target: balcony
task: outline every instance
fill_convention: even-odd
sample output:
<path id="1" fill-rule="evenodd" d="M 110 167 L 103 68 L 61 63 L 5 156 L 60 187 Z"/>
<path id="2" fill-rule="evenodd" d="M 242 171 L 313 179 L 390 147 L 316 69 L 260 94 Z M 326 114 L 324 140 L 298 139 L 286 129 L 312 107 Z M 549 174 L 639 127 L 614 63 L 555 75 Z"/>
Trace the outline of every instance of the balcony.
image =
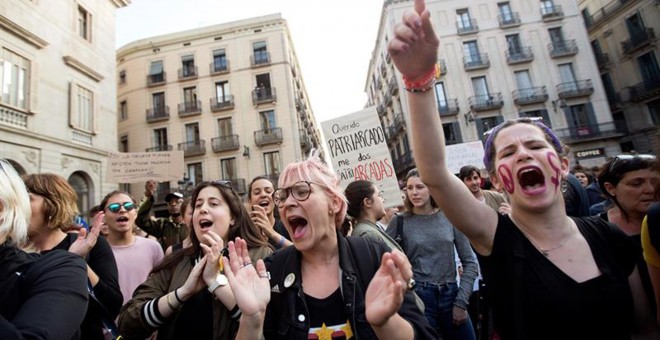
<path id="1" fill-rule="evenodd" d="M 166 83 L 166 75 L 165 71 L 160 73 L 147 75 L 147 85 L 148 87 L 162 85 Z"/>
<path id="2" fill-rule="evenodd" d="M 378 104 L 376 108 L 378 115 L 381 116 L 385 115 L 387 112 L 385 105 L 381 103 L 382 104 Z"/>
<path id="3" fill-rule="evenodd" d="M 242 178 L 234 178 L 229 180 L 231 183 L 232 187 L 237 194 L 245 194 L 246 192 L 246 180 Z"/>
<path id="4" fill-rule="evenodd" d="M 510 14 L 506 15 L 501 15 L 503 14 L 498 15 L 499 27 L 502 28 L 506 28 L 515 27 L 519 26 L 521 22 L 520 19 L 519 14 L 516 12 L 511 12 Z"/>
<path id="5" fill-rule="evenodd" d="M 277 98 L 275 88 L 273 87 L 263 88 L 265 87 L 259 87 L 252 90 L 252 95 L 253 105 L 257 105 L 275 102 Z"/>
<path id="6" fill-rule="evenodd" d="M 226 96 L 218 98 L 219 97 L 210 98 L 210 107 L 212 112 L 217 112 L 221 111 L 230 110 L 234 108 L 235 106 L 234 99 L 233 95 L 226 95 Z"/>
<path id="7" fill-rule="evenodd" d="M 553 129 L 559 138 L 564 142 L 568 144 L 597 140 L 621 137 L 628 133 L 624 121 L 613 121 L 611 122 L 603 123 L 558 129 Z"/>
<path id="8" fill-rule="evenodd" d="M 464 68 L 466 71 L 482 69 L 490 67 L 490 62 L 487 53 L 478 54 L 466 56 L 463 57 Z"/>
<path id="9" fill-rule="evenodd" d="M 628 0 L 615 0 L 605 5 L 605 6 L 594 13 L 587 19 L 585 21 L 586 27 L 590 29 L 591 28 L 605 21 L 609 18 L 617 13 L 625 4 L 629 3 L 633 3 L 636 1 Z"/>
<path id="10" fill-rule="evenodd" d="M 415 163 L 411 152 L 409 152 L 404 154 L 393 160 L 393 165 L 396 173 L 405 176 L 405 173 L 415 166 Z"/>
<path id="11" fill-rule="evenodd" d="M 598 66 L 600 70 L 607 68 L 610 63 L 610 59 L 608 54 L 606 53 L 601 53 L 596 53 L 595 56 L 596 61 Z"/>
<path id="12" fill-rule="evenodd" d="M 448 70 L 446 64 L 446 60 L 444 59 L 439 59 L 438 63 L 440 68 L 441 73 L 441 77 L 442 76 L 446 75 Z"/>
<path id="13" fill-rule="evenodd" d="M 458 100 L 456 99 L 448 99 L 444 101 L 439 99 L 438 103 L 438 111 L 440 116 L 443 117 L 449 116 L 453 116 L 459 113 L 459 107 Z"/>
<path id="14" fill-rule="evenodd" d="M 389 80 L 388 83 L 388 93 L 391 95 L 395 95 L 397 94 L 399 89 L 396 79 L 394 75 L 392 75 Z"/>
<path id="15" fill-rule="evenodd" d="M 402 114 L 401 113 L 397 113 L 399 114 L 396 114 L 394 121 L 392 125 L 394 128 L 395 133 L 401 131 L 405 131 L 406 123 L 405 125 L 405 120 Z"/>
<path id="16" fill-rule="evenodd" d="M 307 109 L 307 107 L 304 101 L 300 98 L 296 98 L 295 101 L 296 109 L 302 111 L 303 111 Z"/>
<path id="17" fill-rule="evenodd" d="M 201 100 L 195 100 L 197 101 L 193 101 L 181 103 L 178 104 L 178 109 L 179 117 L 187 117 L 201 114 L 202 110 Z"/>
<path id="18" fill-rule="evenodd" d="M 269 65 L 271 61 L 270 53 L 268 52 L 260 52 L 254 54 L 250 56 L 250 64 L 252 68 L 260 67 Z"/>
<path id="19" fill-rule="evenodd" d="M 187 80 L 196 79 L 198 76 L 198 71 L 196 66 L 192 66 L 188 67 L 184 67 L 178 70 L 178 80 L 182 81 Z"/>
<path id="20" fill-rule="evenodd" d="M 560 20 L 564 15 L 561 5 L 554 5 L 554 4 L 550 6 L 541 6 L 540 11 L 543 21 L 547 21 Z"/>
<path id="21" fill-rule="evenodd" d="M 303 152 L 303 154 L 307 154 L 308 151 L 311 150 L 312 146 L 311 138 L 309 136 L 306 132 L 305 130 L 301 129 L 299 130 L 300 138 L 300 145 Z"/>
<path id="22" fill-rule="evenodd" d="M 213 75 L 224 74 L 229 72 L 230 70 L 229 63 L 228 59 L 223 62 L 219 62 L 215 63 L 216 62 L 212 62 L 209 64 L 210 70 L 210 74 Z"/>
<path id="23" fill-rule="evenodd" d="M 173 148 L 172 145 L 159 145 L 157 146 L 156 146 L 148 148 L 145 149 L 145 152 L 161 152 L 172 151 Z"/>
<path id="24" fill-rule="evenodd" d="M 382 77 L 385 78 L 387 74 L 387 68 L 385 64 L 386 63 L 384 63 L 380 65 L 380 72 Z"/>
<path id="25" fill-rule="evenodd" d="M 146 110 L 146 114 L 147 122 L 150 123 L 167 120 L 170 118 L 169 111 L 169 106 L 157 106 L 159 107 L 151 108 Z"/>
<path id="26" fill-rule="evenodd" d="M 629 101 L 636 102 L 640 102 L 660 95 L 660 78 L 656 77 L 644 82 L 637 83 L 635 86 L 628 87 Z"/>
<path id="27" fill-rule="evenodd" d="M 277 144 L 282 143 L 283 139 L 282 129 L 278 127 L 276 128 L 266 129 L 262 130 L 254 131 L 255 145 L 260 146 L 271 144 Z"/>
<path id="28" fill-rule="evenodd" d="M 594 89 L 590 78 L 586 80 L 580 80 L 569 82 L 561 83 L 556 86 L 557 94 L 560 99 L 564 99 L 589 96 L 594 93 Z"/>
<path id="29" fill-rule="evenodd" d="M 621 43 L 624 54 L 631 54 L 635 52 L 641 48 L 651 44 L 655 38 L 654 30 L 651 28 L 644 29 L 640 29 L 635 32 L 631 32 L 631 38 Z"/>
<path id="30" fill-rule="evenodd" d="M 505 56 L 508 64 L 510 65 L 528 62 L 533 61 L 534 57 L 531 47 L 521 47 L 520 49 L 510 50 L 505 51 Z"/>
<path id="31" fill-rule="evenodd" d="M 551 58 L 557 58 L 574 55 L 578 53 L 578 49 L 575 39 L 570 39 L 572 40 L 568 40 L 556 41 L 548 44 L 548 48 Z"/>
<path id="32" fill-rule="evenodd" d="M 205 140 L 199 140 L 195 141 L 185 142 L 178 144 L 178 151 L 184 151 L 184 157 L 189 157 L 203 155 L 206 153 Z"/>
<path id="33" fill-rule="evenodd" d="M 211 139 L 212 148 L 213 152 L 221 152 L 235 150 L 239 149 L 240 146 L 239 141 L 239 136 L 235 134 L 231 135 L 217 137 Z"/>
<path id="34" fill-rule="evenodd" d="M 476 19 L 470 19 L 467 21 L 459 21 L 456 23 L 457 29 L 457 34 L 460 35 L 464 35 L 476 33 L 480 30 L 477 24 Z"/>
<path id="35" fill-rule="evenodd" d="M 390 96 L 384 96 L 383 99 L 383 105 L 386 105 L 384 106 L 389 107 L 392 103 L 392 97 Z"/>
<path id="36" fill-rule="evenodd" d="M 495 110 L 499 109 L 503 107 L 502 93 L 498 92 L 494 93 L 469 97 L 469 103 L 471 110 L 476 111 L 482 111 Z"/>
<path id="37" fill-rule="evenodd" d="M 547 101 L 549 97 L 545 86 L 540 87 L 535 87 L 523 89 L 512 91 L 512 95 L 515 105 L 519 106 L 532 104 L 539 103 Z"/>

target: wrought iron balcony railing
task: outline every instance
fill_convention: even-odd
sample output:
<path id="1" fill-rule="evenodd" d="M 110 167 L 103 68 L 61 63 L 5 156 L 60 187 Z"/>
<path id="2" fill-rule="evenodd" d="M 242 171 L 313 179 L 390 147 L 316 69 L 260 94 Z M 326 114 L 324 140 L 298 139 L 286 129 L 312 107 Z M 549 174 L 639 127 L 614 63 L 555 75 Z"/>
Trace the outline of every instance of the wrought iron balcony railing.
<path id="1" fill-rule="evenodd" d="M 146 110 L 146 114 L 147 122 L 150 123 L 166 120 L 170 118 L 169 110 L 169 106 L 160 106 L 152 108 Z"/>
<path id="2" fill-rule="evenodd" d="M 483 95 L 478 95 L 469 97 L 469 102 L 471 110 L 476 111 L 483 111 L 494 110 L 499 109 L 503 107 L 503 102 L 501 92 L 497 92 Z"/>
<path id="3" fill-rule="evenodd" d="M 239 136 L 235 134 L 229 135 L 216 137 L 211 139 L 212 149 L 215 152 L 220 152 L 227 151 L 236 150 L 240 148 L 239 140 Z"/>
<path id="4" fill-rule="evenodd" d="M 512 92 L 513 101 L 517 105 L 525 105 L 543 102 L 547 101 L 549 97 L 545 85 L 540 87 L 535 87 L 516 90 Z"/>
<path id="5" fill-rule="evenodd" d="M 586 80 L 580 80 L 558 84 L 556 87 L 557 93 L 559 98 L 564 99 L 578 97 L 590 96 L 595 91 L 590 78 Z"/>
<path id="6" fill-rule="evenodd" d="M 178 150 L 184 151 L 184 157 L 189 157 L 203 155 L 206 153 L 205 140 L 198 140 L 194 141 L 184 142 L 178 144 Z"/>
<path id="7" fill-rule="evenodd" d="M 235 105 L 233 95 L 227 95 L 223 97 L 218 97 L 210 98 L 210 103 L 211 111 L 214 112 L 233 109 Z"/>
<path id="8" fill-rule="evenodd" d="M 273 128 L 254 131 L 255 144 L 258 146 L 268 145 L 269 144 L 281 143 L 283 140 L 282 128 L 276 127 L 278 128 Z"/>

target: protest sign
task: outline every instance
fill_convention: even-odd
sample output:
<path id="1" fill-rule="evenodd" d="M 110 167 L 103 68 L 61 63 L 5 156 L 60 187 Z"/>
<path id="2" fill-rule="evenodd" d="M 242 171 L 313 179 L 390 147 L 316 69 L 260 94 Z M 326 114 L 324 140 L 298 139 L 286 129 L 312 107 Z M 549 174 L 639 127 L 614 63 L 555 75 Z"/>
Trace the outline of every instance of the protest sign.
<path id="1" fill-rule="evenodd" d="M 370 107 L 360 111 L 321 123 L 326 141 L 326 146 L 330 154 L 332 166 L 341 180 L 342 189 L 355 180 L 369 180 L 376 184 L 382 192 L 387 207 L 401 205 L 402 203 L 396 175 L 388 147 L 387 148 L 385 133 L 380 123 L 375 107 Z"/>
<path id="2" fill-rule="evenodd" d="M 170 151 L 168 152 L 125 153 L 110 153 L 108 161 L 107 181 L 111 182 L 124 183 L 130 183 L 143 182 L 149 180 L 154 180 L 163 182 L 170 181 L 177 181 L 183 178 L 184 172 L 183 151 Z"/>
<path id="3" fill-rule="evenodd" d="M 476 166 L 478 168 L 482 170 L 485 166 L 483 162 L 484 152 L 483 146 L 481 140 L 472 142 L 450 145 L 446 146 L 446 161 L 448 169 L 455 174 L 459 173 L 461 167 L 468 165 Z"/>

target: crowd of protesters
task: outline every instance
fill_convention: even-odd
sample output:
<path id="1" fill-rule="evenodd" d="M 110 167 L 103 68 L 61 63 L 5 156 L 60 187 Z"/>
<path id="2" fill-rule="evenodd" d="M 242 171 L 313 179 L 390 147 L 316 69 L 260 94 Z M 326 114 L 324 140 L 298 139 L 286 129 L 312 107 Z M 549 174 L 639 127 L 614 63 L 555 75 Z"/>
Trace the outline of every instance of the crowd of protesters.
<path id="1" fill-rule="evenodd" d="M 660 336 L 660 165 L 655 155 L 623 154 L 610 158 L 598 167 L 569 166 L 566 147 L 542 121 L 528 118 L 507 121 L 485 133 L 484 168 L 468 165 L 455 174 L 446 168 L 444 136 L 433 89 L 438 76 L 436 63 L 439 43 L 423 0 L 417 0 L 396 25 L 387 50 L 403 78 L 411 115 L 413 148 L 417 167 L 401 179 L 402 203 L 384 201 L 378 183 L 358 179 L 342 188 L 336 174 L 313 152 L 307 159 L 287 165 L 276 182 L 265 176 L 254 177 L 242 198 L 227 180 L 199 182 L 189 198 L 175 191 L 165 195 L 168 217 L 153 217 L 158 182 L 147 181 L 141 202 L 125 191 L 111 191 L 89 213 L 89 221 L 81 221 L 76 192 L 64 178 L 50 173 L 19 176 L 8 161 L 0 160 L 0 339 L 362 339 L 649 339 Z"/>

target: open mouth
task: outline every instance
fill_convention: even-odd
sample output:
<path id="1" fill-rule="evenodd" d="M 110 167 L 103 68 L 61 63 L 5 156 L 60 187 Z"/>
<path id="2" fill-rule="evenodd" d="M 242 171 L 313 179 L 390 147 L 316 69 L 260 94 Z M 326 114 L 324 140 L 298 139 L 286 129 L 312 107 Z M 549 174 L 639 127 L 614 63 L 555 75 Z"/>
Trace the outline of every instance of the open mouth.
<path id="1" fill-rule="evenodd" d="M 269 206 L 270 204 L 271 203 L 267 200 L 263 200 L 258 202 L 258 205 L 265 208 Z"/>
<path id="2" fill-rule="evenodd" d="M 213 222 L 209 220 L 200 220 L 200 222 L 199 223 L 202 230 L 209 228 L 213 225 Z"/>
<path id="3" fill-rule="evenodd" d="M 535 167 L 525 167 L 518 172 L 518 181 L 523 191 L 528 194 L 535 194 L 542 193 L 545 189 L 545 177 L 543 173 L 539 168 Z"/>
<path id="4" fill-rule="evenodd" d="M 128 217 L 124 216 L 121 216 L 116 219 L 116 221 L 119 223 L 127 223 L 129 221 Z"/>
<path id="5" fill-rule="evenodd" d="M 308 221 L 304 218 L 297 216 L 289 218 L 287 220 L 291 229 L 293 233 L 293 238 L 298 238 L 302 237 L 305 233 L 307 226 Z"/>

